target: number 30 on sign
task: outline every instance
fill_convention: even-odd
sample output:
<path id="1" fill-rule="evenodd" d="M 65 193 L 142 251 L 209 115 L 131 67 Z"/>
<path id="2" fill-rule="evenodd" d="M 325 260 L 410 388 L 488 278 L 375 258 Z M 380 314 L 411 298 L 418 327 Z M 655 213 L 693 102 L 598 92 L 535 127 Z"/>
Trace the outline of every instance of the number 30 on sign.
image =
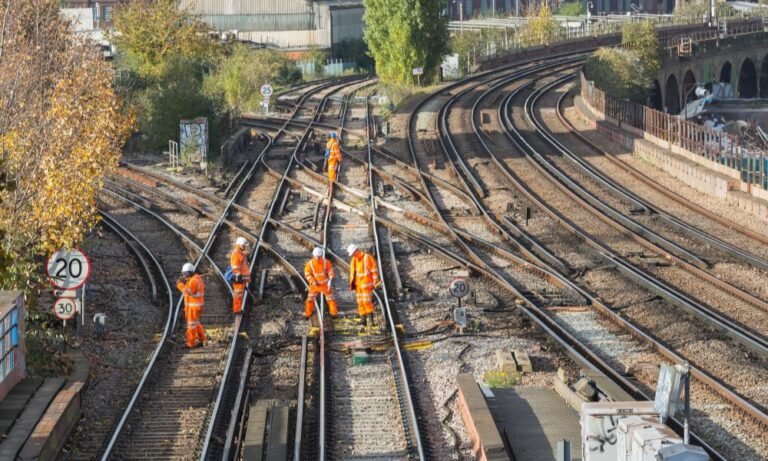
<path id="1" fill-rule="evenodd" d="M 72 298 L 58 298 L 55 303 L 53 308 L 54 310 L 54 314 L 60 319 L 65 321 L 73 318 L 78 310 L 78 303 L 76 299 Z"/>
<path id="2" fill-rule="evenodd" d="M 80 250 L 75 249 L 73 250 L 60 250 L 54 253 L 49 259 L 47 265 L 47 274 L 52 284 L 58 288 L 66 290 L 78 288 L 82 286 L 90 275 L 90 263 L 85 253 Z"/>

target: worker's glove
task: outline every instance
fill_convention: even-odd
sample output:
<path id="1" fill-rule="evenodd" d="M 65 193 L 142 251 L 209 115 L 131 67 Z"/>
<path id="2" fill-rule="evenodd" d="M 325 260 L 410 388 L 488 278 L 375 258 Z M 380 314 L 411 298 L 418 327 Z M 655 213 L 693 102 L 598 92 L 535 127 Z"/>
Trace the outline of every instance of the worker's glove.
<path id="1" fill-rule="evenodd" d="M 177 284 L 179 283 L 186 284 L 188 279 L 187 278 L 187 277 L 182 276 L 177 280 Z"/>
<path id="2" fill-rule="evenodd" d="M 374 285 L 374 289 L 379 288 L 377 287 L 381 286 L 382 282 L 380 281 L 376 281 Z"/>
<path id="3" fill-rule="evenodd" d="M 241 274 L 234 274 L 234 278 L 233 279 L 235 283 L 241 283 L 243 279 Z"/>

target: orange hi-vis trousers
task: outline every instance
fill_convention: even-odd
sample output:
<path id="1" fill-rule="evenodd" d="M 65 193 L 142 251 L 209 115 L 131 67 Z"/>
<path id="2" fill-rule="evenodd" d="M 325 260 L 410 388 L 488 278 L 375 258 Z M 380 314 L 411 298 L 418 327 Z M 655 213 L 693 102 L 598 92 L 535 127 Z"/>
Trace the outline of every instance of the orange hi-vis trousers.
<path id="1" fill-rule="evenodd" d="M 330 182 L 335 182 L 337 178 L 338 169 L 339 169 L 340 162 L 331 158 L 328 162 L 328 178 Z"/>
<path id="2" fill-rule="evenodd" d="M 203 343 L 207 342 L 205 331 L 200 319 L 202 308 L 198 307 L 185 307 L 185 316 L 187 324 L 186 337 L 188 347 L 193 347 L 198 343 Z"/>
<path id="3" fill-rule="evenodd" d="M 324 283 L 320 285 L 309 286 L 309 291 L 305 303 L 305 317 L 309 317 L 313 314 L 315 306 L 315 301 L 318 295 L 322 293 L 325 297 L 329 311 L 332 316 L 336 316 L 338 313 L 336 300 L 333 295 L 333 289 L 326 284 L 328 283 Z"/>
<path id="4" fill-rule="evenodd" d="M 204 306 L 204 284 L 200 275 L 195 274 L 185 282 L 179 281 L 177 288 L 184 294 L 184 313 L 187 324 L 186 335 L 188 347 L 193 347 L 199 342 L 204 344 L 207 340 L 203 326 L 200 321 L 202 310 Z"/>
<path id="5" fill-rule="evenodd" d="M 350 270 L 349 279 L 351 284 L 355 289 L 359 315 L 364 316 L 373 313 L 374 309 L 373 300 L 373 291 L 375 287 L 380 281 L 377 264 L 374 258 L 369 253 L 359 252 L 350 260 Z"/>
<path id="6" fill-rule="evenodd" d="M 250 282 L 250 269 L 244 253 L 242 249 L 237 246 L 232 253 L 230 259 L 230 264 L 234 274 L 242 276 L 242 281 L 233 283 L 233 313 L 236 314 L 242 312 L 244 296 L 247 284 Z"/>

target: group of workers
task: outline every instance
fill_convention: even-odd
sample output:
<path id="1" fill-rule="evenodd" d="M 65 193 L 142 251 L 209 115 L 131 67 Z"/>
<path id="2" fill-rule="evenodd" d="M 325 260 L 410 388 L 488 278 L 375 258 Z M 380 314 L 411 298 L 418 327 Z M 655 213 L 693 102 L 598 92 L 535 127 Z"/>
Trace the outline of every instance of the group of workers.
<path id="1" fill-rule="evenodd" d="M 374 319 L 373 292 L 381 283 L 376 262 L 372 255 L 360 249 L 354 244 L 350 244 L 347 248 L 347 252 L 350 257 L 349 289 L 356 294 L 358 312 L 363 326 L 374 326 Z M 306 263 L 304 274 L 309 286 L 309 291 L 305 303 L 305 318 L 309 319 L 314 311 L 316 298 L 320 294 L 324 295 L 331 317 L 335 319 L 338 314 L 337 304 L 333 293 L 333 281 L 335 274 L 332 264 L 324 255 L 324 250 L 317 246 L 312 253 L 312 258 Z"/>
<path id="2" fill-rule="evenodd" d="M 381 283 L 376 262 L 372 255 L 360 249 L 353 243 L 346 248 L 350 258 L 349 289 L 356 294 L 358 312 L 363 326 L 374 326 L 374 317 L 373 292 Z M 177 287 L 184 295 L 184 313 L 187 324 L 186 333 L 186 343 L 189 348 L 200 347 L 207 343 L 207 336 L 200 320 L 204 306 L 204 282 L 192 263 L 185 263 L 182 268 L 182 275 L 177 282 Z M 312 258 L 305 264 L 304 275 L 309 287 L 305 305 L 304 317 L 308 320 L 313 314 L 317 297 L 321 294 L 325 297 L 331 317 L 335 319 L 338 315 L 338 307 L 334 296 L 332 283 L 335 276 L 332 264 L 325 256 L 323 248 L 317 247 L 312 251 Z M 233 294 L 233 314 L 238 315 L 242 314 L 244 294 L 251 280 L 251 275 L 246 252 L 248 241 L 242 237 L 238 237 L 230 257 L 230 269 Z M 335 132 L 331 132 L 326 147 L 325 160 L 329 181 L 333 183 L 336 179 L 341 160 L 341 153 L 339 140 Z"/>

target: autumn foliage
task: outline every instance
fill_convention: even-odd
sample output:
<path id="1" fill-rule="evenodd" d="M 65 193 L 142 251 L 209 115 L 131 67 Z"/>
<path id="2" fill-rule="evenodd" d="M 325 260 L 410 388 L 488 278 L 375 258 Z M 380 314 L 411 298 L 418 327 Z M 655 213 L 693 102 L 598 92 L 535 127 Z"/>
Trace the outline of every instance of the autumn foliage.
<path id="1" fill-rule="evenodd" d="M 0 287 L 21 287 L 32 273 L 35 259 L 61 247 L 76 247 L 98 220 L 96 197 L 103 185 L 102 179 L 116 168 L 121 149 L 131 130 L 134 118 L 122 112 L 120 103 L 112 87 L 113 73 L 109 64 L 102 59 L 96 47 L 71 33 L 67 21 L 60 15 L 57 0 L 5 0 L 0 7 L 4 25 L 0 39 L 0 150 L 4 186 L 0 191 L 0 229 L 2 244 L 0 251 L 7 257 L 0 271 Z"/>

